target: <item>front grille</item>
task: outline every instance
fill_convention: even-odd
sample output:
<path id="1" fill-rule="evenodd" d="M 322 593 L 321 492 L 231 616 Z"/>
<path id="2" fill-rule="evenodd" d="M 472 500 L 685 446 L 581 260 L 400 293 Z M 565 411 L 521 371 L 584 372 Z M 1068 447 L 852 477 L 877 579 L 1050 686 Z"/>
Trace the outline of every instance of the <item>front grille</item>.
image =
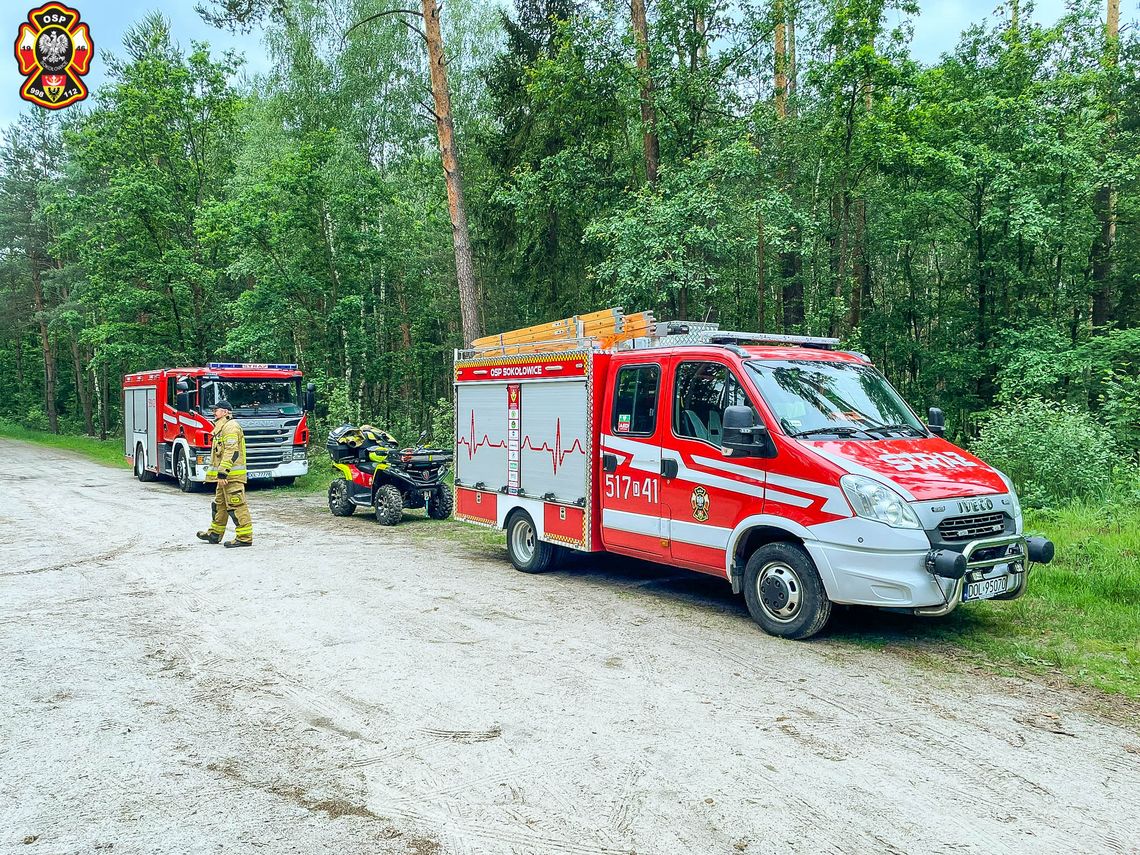
<path id="1" fill-rule="evenodd" d="M 946 519 L 941 522 L 938 527 L 939 534 L 943 540 L 948 542 L 967 541 L 1003 533 L 1005 526 L 1005 515 L 1000 512 L 977 515 L 957 517 Z"/>
<path id="2" fill-rule="evenodd" d="M 275 467 L 282 462 L 282 454 L 280 449 L 273 449 L 255 450 L 247 447 L 247 469 L 259 469 Z"/>

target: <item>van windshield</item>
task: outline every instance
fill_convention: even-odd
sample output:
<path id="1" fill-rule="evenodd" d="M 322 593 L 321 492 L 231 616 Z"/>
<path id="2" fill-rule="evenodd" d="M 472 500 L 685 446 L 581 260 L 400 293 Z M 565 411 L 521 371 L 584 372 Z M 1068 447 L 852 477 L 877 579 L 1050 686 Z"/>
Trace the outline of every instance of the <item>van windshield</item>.
<path id="1" fill-rule="evenodd" d="M 810 360 L 748 360 L 745 364 L 762 396 L 783 430 L 788 436 L 854 439 L 879 439 L 904 436 L 928 436 L 928 432 L 899 395 L 873 367 L 851 363 Z"/>
<path id="2" fill-rule="evenodd" d="M 220 400 L 228 400 L 235 414 L 250 415 L 254 414 L 297 415 L 303 411 L 298 403 L 300 392 L 300 380 L 252 380 L 226 379 L 203 381 L 202 386 L 201 402 L 203 412 L 212 415 L 214 405 Z"/>

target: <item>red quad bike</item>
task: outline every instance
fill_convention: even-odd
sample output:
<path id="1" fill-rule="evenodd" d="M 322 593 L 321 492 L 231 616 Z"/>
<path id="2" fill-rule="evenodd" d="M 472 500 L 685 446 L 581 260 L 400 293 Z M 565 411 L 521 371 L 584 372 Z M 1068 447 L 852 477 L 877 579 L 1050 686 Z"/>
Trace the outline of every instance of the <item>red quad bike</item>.
<path id="1" fill-rule="evenodd" d="M 335 516 L 351 516 L 357 507 L 373 509 L 377 520 L 381 525 L 392 526 L 400 522 L 404 508 L 426 508 L 429 518 L 441 520 L 450 517 L 453 509 L 453 498 L 450 488 L 443 480 L 450 468 L 453 458 L 452 452 L 438 448 L 427 448 L 420 444 L 413 448 L 400 448 L 396 439 L 386 432 L 368 425 L 359 426 L 344 425 L 330 432 L 326 446 L 333 466 L 343 476 L 331 482 L 328 493 L 328 506 Z M 421 444 L 426 433 L 420 435 Z"/>

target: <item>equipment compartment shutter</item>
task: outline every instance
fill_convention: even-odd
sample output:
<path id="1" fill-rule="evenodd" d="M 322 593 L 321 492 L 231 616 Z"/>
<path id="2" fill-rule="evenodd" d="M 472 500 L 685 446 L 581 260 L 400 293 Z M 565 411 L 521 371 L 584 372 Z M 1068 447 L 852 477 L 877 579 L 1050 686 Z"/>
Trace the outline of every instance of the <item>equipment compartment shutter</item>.
<path id="1" fill-rule="evenodd" d="M 488 490 L 497 491 L 507 485 L 507 384 L 493 383 L 474 385 L 458 384 L 456 410 L 457 430 L 455 470 L 457 480 L 468 486 L 482 482 Z"/>
<path id="2" fill-rule="evenodd" d="M 541 498 L 549 496 L 560 502 L 575 503 L 587 495 L 587 455 L 589 451 L 589 429 L 587 421 L 586 384 L 584 380 L 568 380 L 563 382 L 521 383 L 521 403 L 520 486 L 527 496 Z"/>

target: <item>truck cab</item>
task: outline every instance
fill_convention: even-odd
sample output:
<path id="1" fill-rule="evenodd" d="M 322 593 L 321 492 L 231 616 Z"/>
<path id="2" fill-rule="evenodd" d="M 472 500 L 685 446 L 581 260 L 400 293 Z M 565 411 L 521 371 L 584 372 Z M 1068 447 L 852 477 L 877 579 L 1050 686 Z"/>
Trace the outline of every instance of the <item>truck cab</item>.
<path id="1" fill-rule="evenodd" d="M 1050 561 L 1054 548 L 1045 538 L 1025 538 L 1019 501 L 1008 477 L 944 439 L 938 410 L 924 423 L 864 355 L 840 350 L 836 339 L 728 332 L 709 324 L 652 324 L 623 339 L 621 312 L 615 308 L 601 320 L 578 318 L 496 336 L 456 356 L 456 518 L 506 529 L 508 553 L 516 568 L 530 573 L 547 568 L 566 549 L 617 553 L 722 577 L 744 597 L 751 615 L 768 633 L 791 638 L 809 638 L 826 624 L 833 604 L 859 605 L 932 616 L 945 615 L 964 602 L 1020 597 L 1026 590 L 1031 563 Z M 584 335 L 589 323 L 605 323 L 605 334 Z"/>

